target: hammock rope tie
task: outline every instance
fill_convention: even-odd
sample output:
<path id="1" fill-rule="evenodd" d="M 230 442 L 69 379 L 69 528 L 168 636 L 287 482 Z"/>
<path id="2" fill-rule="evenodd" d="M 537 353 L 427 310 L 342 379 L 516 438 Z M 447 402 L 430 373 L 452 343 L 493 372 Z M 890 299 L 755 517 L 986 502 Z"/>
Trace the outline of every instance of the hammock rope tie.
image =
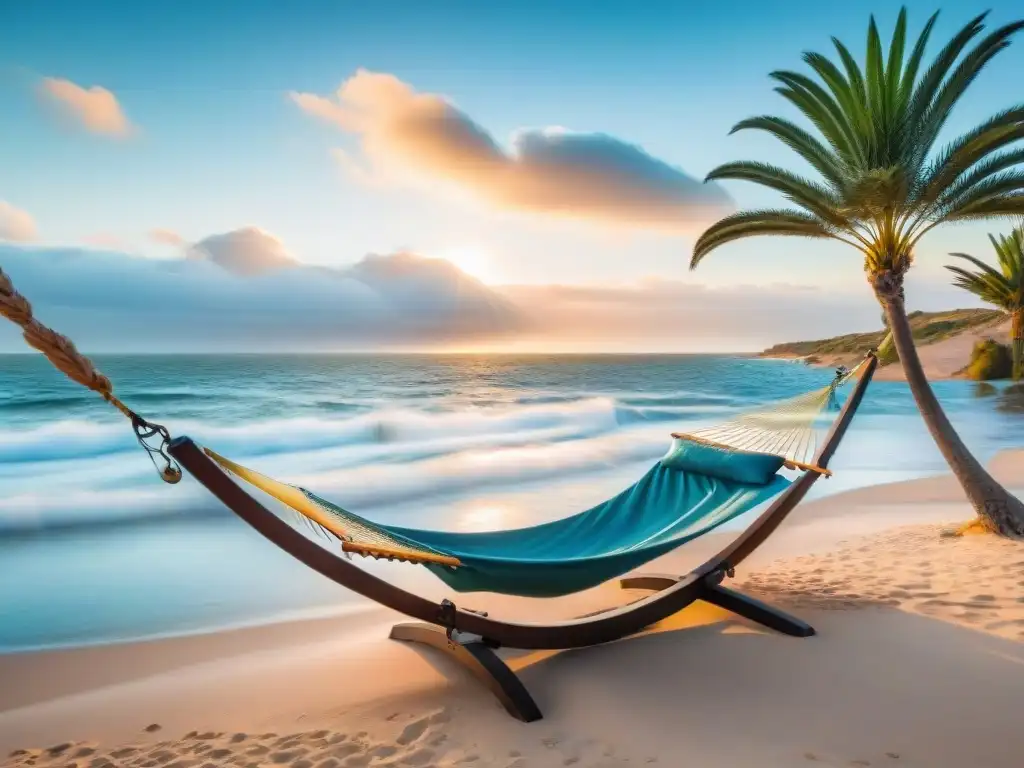
<path id="1" fill-rule="evenodd" d="M 162 480 L 173 485 L 181 480 L 182 472 L 179 466 L 165 451 L 171 439 L 167 429 L 161 425 L 150 423 L 132 410 L 114 395 L 112 382 L 97 369 L 90 359 L 79 352 L 72 341 L 36 320 L 30 302 L 15 289 L 8 275 L 0 268 L 0 314 L 21 328 L 26 342 L 32 347 L 40 351 L 55 367 L 73 381 L 97 393 L 131 421 L 133 430 L 140 445 L 146 452 Z M 161 441 L 155 445 L 148 442 L 156 436 Z M 158 463 L 158 457 L 165 465 L 161 468 Z"/>

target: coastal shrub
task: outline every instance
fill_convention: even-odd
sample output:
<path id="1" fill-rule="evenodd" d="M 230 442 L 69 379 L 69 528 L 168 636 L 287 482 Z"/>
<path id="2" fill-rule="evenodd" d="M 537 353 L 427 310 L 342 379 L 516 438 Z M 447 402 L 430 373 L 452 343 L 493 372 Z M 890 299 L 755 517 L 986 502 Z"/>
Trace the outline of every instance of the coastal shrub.
<path id="1" fill-rule="evenodd" d="M 1000 343 L 992 339 L 985 339 L 975 343 L 966 372 L 967 378 L 979 381 L 1010 378 L 1012 369 L 1012 354 L 1009 346 Z"/>

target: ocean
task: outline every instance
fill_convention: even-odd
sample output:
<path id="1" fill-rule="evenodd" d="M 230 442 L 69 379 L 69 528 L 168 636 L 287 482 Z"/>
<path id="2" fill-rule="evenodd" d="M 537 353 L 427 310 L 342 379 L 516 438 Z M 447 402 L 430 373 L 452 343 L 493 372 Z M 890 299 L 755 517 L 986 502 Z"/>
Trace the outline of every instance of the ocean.
<path id="1" fill-rule="evenodd" d="M 269 475 L 305 486 L 342 505 L 378 520 L 414 526 L 469 530 L 518 527 L 573 514 L 626 488 L 667 450 L 670 432 L 726 420 L 747 408 L 826 385 L 833 372 L 792 362 L 717 356 L 406 355 L 382 356 L 97 356 L 120 397 L 144 416 Z M 39 355 L 8 355 L 0 360 L 0 652 L 94 644 L 198 632 L 362 609 L 364 601 L 316 575 L 255 534 L 187 477 L 175 487 L 161 483 L 123 417 L 95 395 L 68 381 Z M 925 430 L 905 384 L 876 381 L 832 465 L 836 477 L 817 483 L 813 495 L 941 472 L 946 466 Z M 934 386 L 963 438 L 982 460 L 1020 443 L 1024 396 L 1013 388 L 949 381 Z M 440 584 L 415 566 L 371 562 L 366 565 L 399 582 L 441 596 Z M 739 529 L 750 517 L 729 524 Z"/>

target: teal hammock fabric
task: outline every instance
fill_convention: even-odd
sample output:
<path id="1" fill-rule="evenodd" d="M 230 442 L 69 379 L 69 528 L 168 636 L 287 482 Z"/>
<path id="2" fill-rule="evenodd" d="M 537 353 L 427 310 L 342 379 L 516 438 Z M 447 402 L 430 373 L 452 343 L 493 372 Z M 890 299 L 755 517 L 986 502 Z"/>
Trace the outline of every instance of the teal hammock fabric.
<path id="1" fill-rule="evenodd" d="M 659 461 L 640 481 L 611 499 L 571 517 L 522 529 L 474 533 L 445 532 L 372 524 L 376 528 L 412 547 L 453 555 L 463 563 L 454 569 L 439 564 L 424 565 L 456 592 L 486 592 L 533 597 L 554 597 L 578 592 L 617 577 L 696 538 L 750 510 L 784 490 L 791 482 L 778 474 L 765 486 L 746 485 L 662 466 Z M 325 508 L 350 520 L 356 516 L 301 488 L 309 498 Z"/>

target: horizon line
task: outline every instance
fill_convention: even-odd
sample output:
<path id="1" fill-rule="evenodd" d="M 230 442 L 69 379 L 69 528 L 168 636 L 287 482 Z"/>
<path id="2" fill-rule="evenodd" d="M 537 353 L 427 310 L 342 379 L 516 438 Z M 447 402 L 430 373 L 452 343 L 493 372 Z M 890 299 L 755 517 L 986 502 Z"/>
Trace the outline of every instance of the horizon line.
<path id="1" fill-rule="evenodd" d="M 543 356 L 557 355 L 564 356 L 600 356 L 635 357 L 642 356 L 739 357 L 744 358 L 761 356 L 764 351 L 715 351 L 693 352 L 657 350 L 647 351 L 512 350 L 362 350 L 314 351 L 277 351 L 273 350 L 257 351 L 227 350 L 223 351 L 178 351 L 94 351 L 86 356 L 143 356 L 147 357 L 188 356 L 220 357 L 233 356 L 331 356 L 335 357 L 354 356 Z M 28 351 L 0 351 L 0 356 L 11 357 L 15 356 L 44 357 L 40 352 Z"/>

